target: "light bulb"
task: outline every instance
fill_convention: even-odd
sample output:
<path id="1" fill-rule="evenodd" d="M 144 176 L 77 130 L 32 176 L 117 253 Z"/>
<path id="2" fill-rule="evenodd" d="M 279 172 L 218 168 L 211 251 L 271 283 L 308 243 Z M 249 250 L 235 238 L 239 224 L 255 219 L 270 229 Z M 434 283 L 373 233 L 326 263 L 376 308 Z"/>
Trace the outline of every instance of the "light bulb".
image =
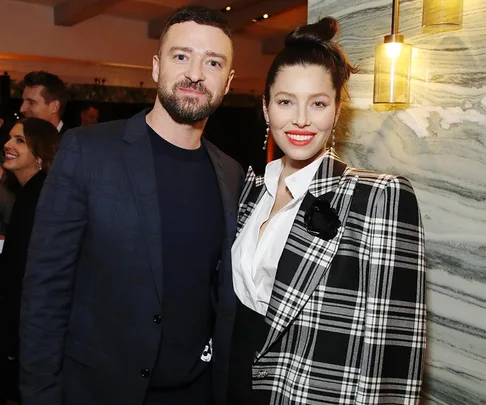
<path id="1" fill-rule="evenodd" d="M 392 59 L 395 59 L 400 56 L 400 55 L 402 51 L 403 43 L 395 42 L 385 43 L 386 52 L 386 56 Z"/>

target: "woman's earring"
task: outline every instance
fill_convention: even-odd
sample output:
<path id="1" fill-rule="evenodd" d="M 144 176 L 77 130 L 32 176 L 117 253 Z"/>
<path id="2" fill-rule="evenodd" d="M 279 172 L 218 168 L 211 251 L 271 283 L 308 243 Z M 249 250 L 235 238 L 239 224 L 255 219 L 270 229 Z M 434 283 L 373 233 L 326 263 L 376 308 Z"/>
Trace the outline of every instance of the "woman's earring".
<path id="1" fill-rule="evenodd" d="M 268 141 L 269 133 L 269 124 L 267 123 L 266 133 L 265 136 L 264 143 L 262 149 L 265 150 L 266 150 L 267 145 Z"/>
<path id="2" fill-rule="evenodd" d="M 334 153 L 335 151 L 335 132 L 336 132 L 335 128 L 332 129 L 331 142 L 331 149 Z"/>

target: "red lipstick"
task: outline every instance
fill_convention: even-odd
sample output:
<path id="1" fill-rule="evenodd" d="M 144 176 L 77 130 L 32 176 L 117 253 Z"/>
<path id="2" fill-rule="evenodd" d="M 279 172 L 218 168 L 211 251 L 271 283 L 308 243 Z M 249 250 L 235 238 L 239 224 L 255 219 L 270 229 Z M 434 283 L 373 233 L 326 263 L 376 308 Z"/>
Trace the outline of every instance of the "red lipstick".
<path id="1" fill-rule="evenodd" d="M 310 131 L 306 130 L 299 130 L 295 130 L 287 131 L 286 133 L 288 141 L 293 145 L 296 146 L 305 146 L 309 144 L 313 139 L 315 135 L 315 132 Z"/>

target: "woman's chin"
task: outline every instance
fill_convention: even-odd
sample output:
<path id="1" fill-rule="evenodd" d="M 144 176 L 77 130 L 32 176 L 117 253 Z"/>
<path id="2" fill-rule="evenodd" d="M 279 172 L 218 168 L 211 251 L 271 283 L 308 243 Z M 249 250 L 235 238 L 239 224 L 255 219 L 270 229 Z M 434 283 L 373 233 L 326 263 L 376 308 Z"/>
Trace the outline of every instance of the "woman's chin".
<path id="1" fill-rule="evenodd" d="M 4 170 L 13 171 L 15 169 L 15 165 L 11 164 L 12 163 L 8 160 L 5 160 L 2 166 Z"/>
<path id="2" fill-rule="evenodd" d="M 288 160 L 293 162 L 297 165 L 305 166 L 311 163 L 315 160 L 322 155 L 322 150 L 317 151 L 313 150 L 312 151 L 308 150 L 307 151 L 301 150 L 289 150 L 285 155 Z"/>

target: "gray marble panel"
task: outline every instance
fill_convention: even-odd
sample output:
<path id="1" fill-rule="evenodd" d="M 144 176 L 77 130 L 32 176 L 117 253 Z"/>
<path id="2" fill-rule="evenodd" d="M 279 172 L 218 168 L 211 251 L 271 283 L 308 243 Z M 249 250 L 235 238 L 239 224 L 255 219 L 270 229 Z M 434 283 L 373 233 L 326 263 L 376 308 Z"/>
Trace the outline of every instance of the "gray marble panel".
<path id="1" fill-rule="evenodd" d="M 360 72 L 350 80 L 350 102 L 340 121 L 338 152 L 352 166 L 401 175 L 410 179 L 418 196 L 426 233 L 428 280 L 428 346 L 423 401 L 427 405 L 486 405 L 486 22 L 486 0 L 464 0 L 463 29 L 456 31 L 426 34 L 421 27 L 422 0 L 402 0 L 400 14 L 400 31 L 414 48 L 412 63 L 412 102 L 408 109 L 381 111 L 372 105 L 374 56 L 374 49 L 390 31 L 392 0 L 309 0 L 309 22 L 329 14 L 341 21 L 340 42 L 345 48 L 352 62 L 360 67 Z"/>

